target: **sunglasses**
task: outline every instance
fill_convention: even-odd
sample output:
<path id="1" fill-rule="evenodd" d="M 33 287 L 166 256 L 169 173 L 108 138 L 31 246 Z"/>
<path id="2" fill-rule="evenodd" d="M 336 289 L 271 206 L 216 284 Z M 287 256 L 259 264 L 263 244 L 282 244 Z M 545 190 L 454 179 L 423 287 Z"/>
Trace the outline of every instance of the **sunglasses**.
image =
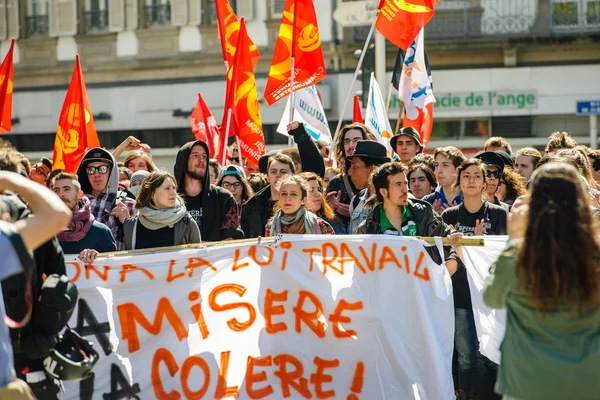
<path id="1" fill-rule="evenodd" d="M 89 175 L 93 175 L 97 172 L 101 173 L 99 174 L 104 174 L 108 173 L 109 170 L 109 166 L 105 165 L 101 165 L 103 166 L 95 166 L 97 167 L 91 166 L 86 168 L 86 173 Z"/>
<path id="2" fill-rule="evenodd" d="M 491 178 L 493 178 L 491 177 L 498 179 L 500 175 L 499 171 L 493 171 L 490 170 L 486 171 L 486 177 Z"/>

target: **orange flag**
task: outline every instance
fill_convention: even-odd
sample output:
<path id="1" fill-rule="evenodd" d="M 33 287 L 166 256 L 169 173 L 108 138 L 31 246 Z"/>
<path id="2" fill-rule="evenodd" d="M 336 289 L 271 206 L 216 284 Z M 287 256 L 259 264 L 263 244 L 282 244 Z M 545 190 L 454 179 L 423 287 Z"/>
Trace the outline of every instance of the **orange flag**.
<path id="1" fill-rule="evenodd" d="M 326 77 L 326 72 L 321 43 L 314 6 L 312 0 L 286 0 L 278 38 L 264 94 L 265 100 L 270 105 L 289 95 L 291 86 L 291 58 L 294 57 L 294 75 L 293 90 L 296 91 L 316 84 Z"/>
<path id="2" fill-rule="evenodd" d="M 14 75 L 14 63 L 13 56 L 15 39 L 12 39 L 11 45 L 7 54 L 0 68 L 0 133 L 6 133 L 11 130 L 12 122 L 12 99 Z"/>
<path id="3" fill-rule="evenodd" d="M 231 86 L 225 102 L 225 117 L 230 107 L 237 124 L 238 136 L 240 140 L 242 157 L 255 165 L 258 165 L 258 159 L 265 154 L 266 150 L 258 101 L 253 65 L 250 55 L 250 39 L 247 33 L 245 22 L 242 18 L 234 62 L 228 73 L 231 80 Z M 223 140 L 227 139 L 223 133 L 220 138 L 220 147 L 224 146 Z"/>
<path id="4" fill-rule="evenodd" d="M 196 140 L 202 140 L 208 145 L 210 157 L 219 160 L 221 159 L 220 153 L 222 152 L 222 148 L 219 148 L 220 134 L 216 121 L 200 93 L 198 93 L 198 101 L 190 116 L 190 120 L 191 128 L 195 136 Z"/>
<path id="5" fill-rule="evenodd" d="M 233 64 L 240 27 L 240 23 L 238 19 L 230 5 L 228 0 L 215 0 L 218 23 L 218 27 L 219 37 L 221 41 L 223 56 L 227 69 Z M 250 39 L 250 55 L 254 67 L 256 65 L 260 57 L 258 50 L 255 44 Z"/>
<path id="6" fill-rule="evenodd" d="M 91 148 L 100 147 L 99 140 L 97 134 L 81 68 L 79 56 L 77 54 L 76 59 L 76 63 L 59 119 L 54 146 L 53 169 L 63 169 L 71 173 L 75 173 L 86 151 Z"/>
<path id="7" fill-rule="evenodd" d="M 391 42 L 400 48 L 406 51 L 424 26 L 430 21 L 434 14 L 434 5 L 440 0 L 381 0 L 379 7 L 379 14 L 376 23 L 376 29 Z"/>

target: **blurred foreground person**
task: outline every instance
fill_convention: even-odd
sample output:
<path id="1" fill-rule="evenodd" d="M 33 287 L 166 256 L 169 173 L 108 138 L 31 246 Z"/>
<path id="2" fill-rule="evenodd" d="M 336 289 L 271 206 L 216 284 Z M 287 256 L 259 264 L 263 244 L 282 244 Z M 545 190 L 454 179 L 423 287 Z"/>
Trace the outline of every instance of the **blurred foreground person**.
<path id="1" fill-rule="evenodd" d="M 564 163 L 548 163 L 534 172 L 531 183 L 531 194 L 528 203 L 513 207 L 508 220 L 508 232 L 511 239 L 497 262 L 492 265 L 483 298 L 490 307 L 507 309 L 506 333 L 501 347 L 502 357 L 495 391 L 510 399 L 597 399 L 600 392 L 600 381 L 598 373 L 600 366 L 600 255 L 599 232 L 591 213 L 589 201 L 576 169 Z"/>

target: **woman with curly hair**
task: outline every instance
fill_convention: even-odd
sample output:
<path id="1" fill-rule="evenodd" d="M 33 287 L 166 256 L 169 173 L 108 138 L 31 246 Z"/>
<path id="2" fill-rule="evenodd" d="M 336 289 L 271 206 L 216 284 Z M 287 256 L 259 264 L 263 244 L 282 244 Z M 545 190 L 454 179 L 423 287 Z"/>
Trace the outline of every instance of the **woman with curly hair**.
<path id="1" fill-rule="evenodd" d="M 517 198 L 527 193 L 525 177 L 524 179 L 517 171 L 510 168 L 505 168 L 502 173 L 499 186 L 496 192 L 496 195 L 500 201 L 512 206 Z"/>

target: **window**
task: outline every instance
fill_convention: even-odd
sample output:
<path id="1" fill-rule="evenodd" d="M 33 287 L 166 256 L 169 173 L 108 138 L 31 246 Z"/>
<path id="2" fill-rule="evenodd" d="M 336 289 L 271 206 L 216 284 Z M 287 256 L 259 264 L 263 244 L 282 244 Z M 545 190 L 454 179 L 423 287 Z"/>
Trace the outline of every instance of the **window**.
<path id="1" fill-rule="evenodd" d="M 26 19 L 26 29 L 27 37 L 46 36 L 48 35 L 48 0 L 28 0 L 28 11 Z"/>
<path id="2" fill-rule="evenodd" d="M 87 33 L 95 31 L 106 31 L 108 27 L 108 0 L 86 0 L 86 11 L 84 11 L 84 16 L 85 30 Z"/>
<path id="3" fill-rule="evenodd" d="M 169 0 L 147 0 L 146 5 L 146 28 L 153 26 L 167 25 L 171 25 L 171 6 Z"/>
<path id="4" fill-rule="evenodd" d="M 208 11 L 205 13 L 203 13 L 207 19 L 204 23 L 212 25 L 218 25 L 218 20 L 215 2 L 214 0 L 204 0 L 203 9 Z M 229 0 L 229 3 L 234 11 L 237 15 L 237 0 Z M 241 0 L 244 1 L 249 1 L 247 0 Z M 242 16 L 238 16 L 238 18 L 240 17 Z"/>
<path id="5" fill-rule="evenodd" d="M 567 28 L 598 27 L 600 24 L 600 0 L 551 0 L 551 22 L 553 28 L 563 29 Z"/>
<path id="6" fill-rule="evenodd" d="M 281 18 L 283 14 L 285 6 L 286 1 L 284 0 L 269 0 L 270 4 L 270 10 L 271 18 L 275 19 L 276 18 Z"/>

